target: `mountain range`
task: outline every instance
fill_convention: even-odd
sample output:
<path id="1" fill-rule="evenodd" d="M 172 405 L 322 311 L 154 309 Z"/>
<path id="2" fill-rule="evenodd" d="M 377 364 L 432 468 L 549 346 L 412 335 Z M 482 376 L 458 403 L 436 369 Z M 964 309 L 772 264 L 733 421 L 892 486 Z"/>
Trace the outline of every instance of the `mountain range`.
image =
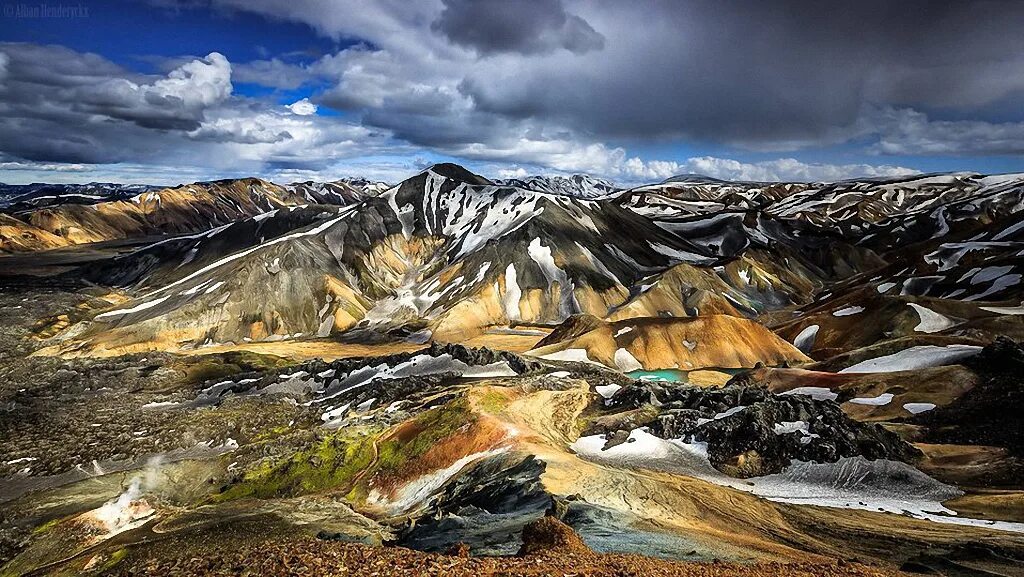
<path id="1" fill-rule="evenodd" d="M 117 560 L 163 562 L 201 537 L 222 546 L 268 534 L 273 547 L 298 534 L 325 541 L 391 543 L 436 553 L 462 544 L 481 556 L 534 551 L 535 522 L 553 517 L 583 549 L 681 559 L 816 563 L 812 574 L 865 569 L 996 575 L 1016 574 L 1024 557 L 1023 384 L 1024 359 L 1024 174 L 949 173 L 822 183 L 731 182 L 689 174 L 627 189 L 585 175 L 492 180 L 455 164 L 437 164 L 394 185 L 358 179 L 281 185 L 251 178 L 158 187 L 32 185 L 9 190 L 0 219 L 0 322 L 5 323 L 0 426 L 1 548 L 8 572 L 88 569 Z"/>

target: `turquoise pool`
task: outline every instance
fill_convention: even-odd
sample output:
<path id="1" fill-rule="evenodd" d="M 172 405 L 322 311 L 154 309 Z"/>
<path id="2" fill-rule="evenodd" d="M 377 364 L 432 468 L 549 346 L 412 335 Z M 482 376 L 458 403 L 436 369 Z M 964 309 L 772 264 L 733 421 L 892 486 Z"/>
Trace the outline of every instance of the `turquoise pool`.
<path id="1" fill-rule="evenodd" d="M 627 372 L 626 375 L 632 378 L 636 379 L 658 381 L 683 382 L 684 383 L 688 382 L 688 377 L 689 371 L 674 369 L 661 369 L 659 370 L 638 370 Z"/>
<path id="2" fill-rule="evenodd" d="M 658 370 L 637 370 L 624 373 L 631 378 L 645 380 L 675 382 L 688 383 L 690 371 L 678 369 L 660 369 Z M 703 370 L 710 370 L 725 373 L 731 375 L 735 375 L 747 369 L 738 368 L 708 368 Z"/>

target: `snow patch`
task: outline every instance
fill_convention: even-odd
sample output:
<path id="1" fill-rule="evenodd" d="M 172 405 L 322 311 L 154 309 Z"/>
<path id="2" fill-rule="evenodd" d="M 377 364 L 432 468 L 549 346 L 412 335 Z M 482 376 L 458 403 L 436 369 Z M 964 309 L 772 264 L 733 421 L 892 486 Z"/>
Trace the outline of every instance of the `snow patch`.
<path id="1" fill-rule="evenodd" d="M 170 298 L 170 295 L 166 296 L 142 303 L 130 308 L 116 310 L 102 313 L 93 318 L 96 320 L 124 316 L 133 313 L 149 309 L 154 307 L 162 303 Z"/>
<path id="2" fill-rule="evenodd" d="M 644 367 L 629 351 L 623 348 L 618 348 L 614 355 L 614 361 L 618 369 L 623 372 L 628 372 L 638 370 L 642 370 Z"/>
<path id="3" fill-rule="evenodd" d="M 633 331 L 636 327 L 628 326 L 618 330 L 614 333 L 613 338 L 618 338 L 618 337 Z"/>
<path id="4" fill-rule="evenodd" d="M 806 386 L 804 387 L 797 387 L 781 393 L 779 395 L 803 395 L 812 397 L 815 400 L 829 400 L 834 401 L 838 398 L 838 394 L 825 387 L 816 387 Z"/>
<path id="5" fill-rule="evenodd" d="M 914 403 L 904 403 L 903 408 L 912 414 L 919 414 L 925 412 L 930 411 L 936 408 L 935 403 L 919 402 Z"/>
<path id="6" fill-rule="evenodd" d="M 939 332 L 956 325 L 956 322 L 945 316 L 915 303 L 907 303 L 918 313 L 920 320 L 919 324 L 915 326 L 914 330 L 918 332 L 931 333 Z"/>
<path id="7" fill-rule="evenodd" d="M 512 321 L 517 321 L 521 319 L 519 304 L 522 294 L 522 292 L 517 282 L 517 274 L 514 263 L 510 263 L 506 269 L 505 274 L 505 291 L 502 299 L 504 311 L 507 318 Z"/>
<path id="8" fill-rule="evenodd" d="M 861 397 L 850 399 L 848 402 L 861 405 L 880 406 L 888 405 L 894 397 L 894 395 L 890 393 L 886 393 L 873 397 Z"/>
<path id="9" fill-rule="evenodd" d="M 820 327 L 816 324 L 813 324 L 806 327 L 797 335 L 793 342 L 794 346 L 806 354 L 810 352 L 813 347 Z"/>
<path id="10" fill-rule="evenodd" d="M 944 346 L 925 345 L 912 347 L 896 353 L 862 361 L 839 371 L 841 373 L 862 373 L 903 371 L 952 364 L 977 354 L 982 348 L 978 346 L 957 344 Z"/>
<path id="11" fill-rule="evenodd" d="M 590 359 L 586 349 L 578 348 L 570 348 L 543 355 L 539 358 L 550 360 L 563 361 L 584 362 L 594 364 L 600 364 Z"/>

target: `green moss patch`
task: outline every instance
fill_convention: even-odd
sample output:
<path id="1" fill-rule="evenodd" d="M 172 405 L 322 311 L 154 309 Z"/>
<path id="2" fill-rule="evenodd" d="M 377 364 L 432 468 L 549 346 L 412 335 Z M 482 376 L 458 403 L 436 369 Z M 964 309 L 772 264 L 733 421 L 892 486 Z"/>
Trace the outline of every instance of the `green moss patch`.
<path id="1" fill-rule="evenodd" d="M 246 473 L 240 483 L 232 486 L 216 497 L 219 501 L 243 498 L 259 498 L 264 499 L 293 496 L 352 486 L 359 473 L 371 465 L 374 458 L 373 443 L 376 435 L 371 433 L 363 436 L 354 436 L 346 431 L 329 435 L 310 448 L 298 451 L 286 459 L 276 462 L 264 461 Z"/>
<path id="2" fill-rule="evenodd" d="M 401 425 L 381 441 L 382 430 L 364 430 L 360 433 L 346 429 L 328 435 L 308 448 L 296 452 L 283 460 L 262 462 L 244 474 L 241 480 L 218 495 L 215 500 L 221 501 L 245 498 L 257 498 L 264 499 L 294 496 L 325 491 L 344 491 L 349 499 L 355 502 L 364 502 L 367 492 L 366 483 L 373 476 L 379 478 L 400 478 L 409 475 L 413 462 L 439 443 L 475 420 L 464 398 L 432 409 Z"/>
<path id="3" fill-rule="evenodd" d="M 480 407 L 492 414 L 502 413 L 509 404 L 509 399 L 503 394 L 496 390 L 489 390 L 478 397 L 477 401 Z"/>
<path id="4" fill-rule="evenodd" d="M 469 411 L 466 399 L 460 399 L 445 405 L 426 411 L 399 429 L 394 436 L 380 443 L 377 473 L 383 475 L 403 474 L 406 463 L 420 457 L 428 450 L 463 427 L 472 423 L 476 417 Z"/>

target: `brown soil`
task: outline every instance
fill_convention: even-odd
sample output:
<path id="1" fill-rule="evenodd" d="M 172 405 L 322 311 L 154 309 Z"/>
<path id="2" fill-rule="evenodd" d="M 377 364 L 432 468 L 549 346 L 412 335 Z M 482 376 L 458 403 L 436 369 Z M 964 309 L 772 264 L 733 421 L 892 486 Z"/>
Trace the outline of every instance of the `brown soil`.
<path id="1" fill-rule="evenodd" d="M 1014 522 L 1024 522 L 1024 491 L 981 489 L 970 492 L 962 497 L 945 502 L 944 505 L 966 516 L 986 518 Z"/>
<path id="2" fill-rule="evenodd" d="M 604 322 L 590 317 L 581 322 L 577 317 L 570 319 L 544 339 L 529 353 L 538 356 L 550 355 L 570 349 L 584 349 L 590 359 L 608 366 L 628 370 L 636 368 L 620 364 L 620 349 L 628 352 L 626 365 L 634 360 L 645 370 L 677 368 L 687 370 L 707 368 L 751 368 L 758 364 L 777 365 L 787 362 L 804 362 L 810 360 L 792 345 L 753 320 L 722 314 L 711 314 L 705 316 L 682 318 L 636 318 L 614 322 Z"/>
<path id="3" fill-rule="evenodd" d="M 798 387 L 824 387 L 842 395 L 842 399 L 861 397 L 876 397 L 885 393 L 894 394 L 893 400 L 883 405 L 869 405 L 844 402 L 841 407 L 850 416 L 859 421 L 888 421 L 913 418 L 912 414 L 903 408 L 904 403 L 929 402 L 941 407 L 952 403 L 978 384 L 978 377 L 970 370 L 960 365 L 953 365 L 884 373 L 834 373 L 796 368 L 762 368 L 752 371 L 747 378 L 752 381 L 764 385 L 773 392 L 780 393 Z"/>
<path id="4" fill-rule="evenodd" d="M 91 350 L 85 356 L 102 357 L 164 349 L 187 355 L 201 355 L 233 351 L 247 351 L 263 354 L 270 354 L 297 360 L 306 360 L 318 358 L 328 361 L 345 358 L 381 356 L 404 352 L 411 352 L 422 349 L 427 345 L 408 342 L 381 343 L 377 344 L 345 343 L 323 339 L 304 341 L 255 342 L 217 345 L 192 349 L 180 349 L 173 343 L 164 348 L 151 342 L 136 345 L 120 346 Z M 484 334 L 466 340 L 462 344 L 473 347 L 485 347 L 513 352 L 523 352 L 532 348 L 542 337 L 533 335 L 496 335 Z M 67 352 L 55 346 L 38 351 L 40 355 L 58 355 L 67 358 L 84 355 L 78 352 Z"/>
<path id="5" fill-rule="evenodd" d="M 591 552 L 578 534 L 569 526 L 553 517 L 546 516 L 527 524 L 524 528 L 522 533 L 523 543 L 519 551 L 519 556 L 526 556 L 551 552 L 583 554 Z"/>
<path id="6" fill-rule="evenodd" d="M 1011 489 L 1021 489 L 1021 481 L 1024 477 L 1024 463 L 1019 459 L 1014 457 L 1004 448 L 991 446 L 915 443 L 916 447 L 922 451 L 924 458 L 917 463 L 917 467 L 924 472 L 944 482 L 955 484 L 962 487 L 995 487 Z"/>
<path id="7" fill-rule="evenodd" d="M 498 334 L 484 333 L 457 342 L 468 347 L 485 347 L 498 350 L 502 350 L 519 353 L 525 352 L 536 346 L 543 336 L 539 335 Z"/>
<path id="8" fill-rule="evenodd" d="M 603 577 L 647 576 L 710 577 L 879 577 L 896 574 L 856 564 L 765 563 L 745 564 L 672 562 L 632 555 L 606 555 L 587 552 L 568 552 L 522 557 L 467 557 L 424 553 L 397 547 L 376 547 L 346 543 L 299 539 L 292 541 L 273 541 L 163 560 L 127 559 L 122 570 L 107 574 L 126 576 L 174 575 L 181 576 L 238 575 L 261 576 L 372 575 L 381 577 L 421 575 L 468 576 L 530 576 L 563 575 Z"/>

